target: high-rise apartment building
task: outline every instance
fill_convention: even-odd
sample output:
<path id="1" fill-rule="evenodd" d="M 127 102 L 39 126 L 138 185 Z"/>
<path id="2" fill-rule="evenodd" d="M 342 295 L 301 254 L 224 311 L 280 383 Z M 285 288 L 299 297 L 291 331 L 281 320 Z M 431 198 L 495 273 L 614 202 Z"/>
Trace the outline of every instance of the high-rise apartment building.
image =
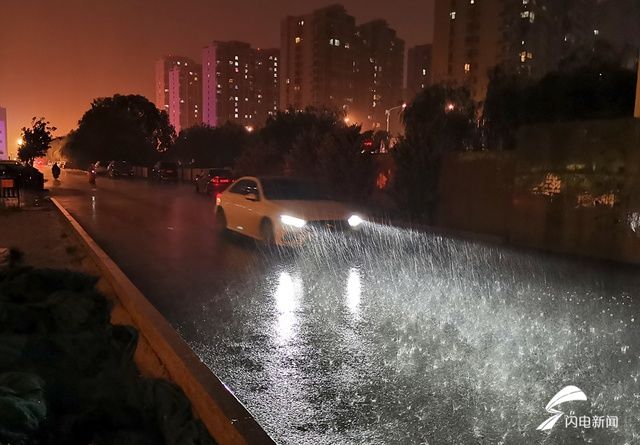
<path id="1" fill-rule="evenodd" d="M 436 0 L 433 48 L 433 82 L 448 82 L 468 86 L 476 100 L 482 100 L 486 93 L 489 71 L 499 64 L 506 69 L 535 77 L 539 77 L 556 68 L 560 60 L 577 47 L 593 40 L 593 30 L 590 17 L 596 0 Z"/>
<path id="2" fill-rule="evenodd" d="M 432 75 L 432 66 L 431 59 L 432 45 L 428 44 L 414 46 L 409 49 L 407 63 L 407 99 L 410 100 L 426 87 L 430 86 Z"/>
<path id="3" fill-rule="evenodd" d="M 286 17 L 281 24 L 281 52 L 280 107 L 301 110 L 309 106 L 332 109 L 344 113 L 350 122 L 361 123 L 364 129 L 375 129 L 383 127 L 386 119 L 385 111 L 403 101 L 404 41 L 398 38 L 395 31 L 383 20 L 377 20 L 356 26 L 356 20 L 340 5 L 333 5 L 301 16 Z"/>
<path id="4" fill-rule="evenodd" d="M 7 126 L 6 109 L 1 107 L 0 108 L 0 160 L 5 160 L 9 158 L 8 151 L 8 145 Z"/>
<path id="5" fill-rule="evenodd" d="M 347 14 L 343 6 L 333 5 L 302 16 L 286 17 L 281 23 L 281 62 L 282 70 L 280 80 L 280 107 L 285 109 L 291 107 L 303 110 L 306 106 L 327 107 L 348 112 L 353 105 L 355 94 L 355 74 L 357 69 L 356 34 L 355 18 Z"/>
<path id="6" fill-rule="evenodd" d="M 179 56 L 166 56 L 156 61 L 155 72 L 155 103 L 158 108 L 165 111 L 169 114 L 169 74 L 172 68 L 177 67 L 183 67 L 188 68 L 197 64 L 190 58 Z"/>
<path id="7" fill-rule="evenodd" d="M 257 49 L 255 52 L 254 65 L 255 69 L 254 80 L 254 86 L 255 120 L 259 126 L 264 124 L 268 118 L 276 113 L 279 107 L 279 75 L 280 51 L 277 49 Z"/>
<path id="8" fill-rule="evenodd" d="M 383 20 L 376 20 L 358 26 L 356 30 L 356 40 L 355 44 L 358 57 L 356 62 L 355 85 L 356 94 L 349 118 L 362 124 L 364 130 L 384 130 L 386 126 L 386 117 L 387 110 L 402 104 L 403 100 L 404 66 L 404 41 L 398 38 L 395 31 Z M 398 119 L 393 119 L 393 125 L 397 127 Z M 395 133 L 398 128 L 393 128 Z"/>
<path id="9" fill-rule="evenodd" d="M 202 123 L 202 66 L 196 64 L 190 65 L 177 65 L 172 68 L 169 73 L 169 119 L 178 134 L 182 130 Z"/>
<path id="10" fill-rule="evenodd" d="M 221 125 L 229 121 L 249 127 L 262 126 L 270 113 L 277 109 L 279 57 L 277 50 L 255 50 L 248 43 L 235 41 L 225 42 L 216 41 L 203 49 L 203 122 L 211 126 Z"/>

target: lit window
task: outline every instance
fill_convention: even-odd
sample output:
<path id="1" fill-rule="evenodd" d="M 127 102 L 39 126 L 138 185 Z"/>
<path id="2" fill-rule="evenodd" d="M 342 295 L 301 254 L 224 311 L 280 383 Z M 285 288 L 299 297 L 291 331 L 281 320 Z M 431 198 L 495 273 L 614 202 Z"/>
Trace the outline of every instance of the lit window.
<path id="1" fill-rule="evenodd" d="M 471 68 L 471 65 L 469 63 L 465 63 L 464 66 L 464 71 L 465 73 L 469 73 Z"/>
<path id="2" fill-rule="evenodd" d="M 594 29 L 593 32 L 595 36 L 598 36 L 599 35 L 599 31 L 598 29 Z"/>
<path id="3" fill-rule="evenodd" d="M 451 20 L 455 20 L 456 18 L 456 11 L 452 11 L 451 10 L 450 15 Z"/>
<path id="4" fill-rule="evenodd" d="M 297 36 L 295 38 L 295 43 L 297 44 L 301 43 L 302 40 L 301 37 Z"/>
<path id="5" fill-rule="evenodd" d="M 425 76 L 426 76 L 427 72 L 427 71 L 426 69 L 422 69 L 422 75 Z"/>

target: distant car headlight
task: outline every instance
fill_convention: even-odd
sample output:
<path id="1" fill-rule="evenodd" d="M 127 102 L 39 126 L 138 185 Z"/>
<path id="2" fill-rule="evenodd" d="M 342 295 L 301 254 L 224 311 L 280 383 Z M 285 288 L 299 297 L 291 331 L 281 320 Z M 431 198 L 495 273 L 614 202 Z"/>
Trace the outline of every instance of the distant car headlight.
<path id="1" fill-rule="evenodd" d="M 294 227 L 301 228 L 305 226 L 307 222 L 305 220 L 287 215 L 281 215 L 280 219 L 283 224 Z"/>
<path id="2" fill-rule="evenodd" d="M 349 217 L 348 222 L 351 227 L 357 227 L 363 223 L 364 221 L 360 216 L 356 215 L 353 215 Z"/>

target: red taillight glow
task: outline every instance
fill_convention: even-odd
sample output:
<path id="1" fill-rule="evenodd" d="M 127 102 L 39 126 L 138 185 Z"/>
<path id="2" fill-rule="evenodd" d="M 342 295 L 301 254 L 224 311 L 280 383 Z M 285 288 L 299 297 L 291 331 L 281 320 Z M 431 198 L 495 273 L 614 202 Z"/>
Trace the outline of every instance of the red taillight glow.
<path id="1" fill-rule="evenodd" d="M 210 182 L 215 185 L 224 184 L 230 183 L 232 179 L 221 177 L 216 176 L 212 178 Z"/>
<path id="2" fill-rule="evenodd" d="M 216 205 L 220 205 L 221 199 L 220 195 L 221 195 L 220 193 L 216 193 L 215 198 Z"/>

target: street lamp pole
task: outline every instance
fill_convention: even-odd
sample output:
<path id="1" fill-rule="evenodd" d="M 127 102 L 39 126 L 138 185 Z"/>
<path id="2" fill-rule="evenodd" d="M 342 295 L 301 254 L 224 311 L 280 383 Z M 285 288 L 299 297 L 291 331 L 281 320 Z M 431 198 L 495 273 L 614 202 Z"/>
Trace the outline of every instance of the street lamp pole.
<path id="1" fill-rule="evenodd" d="M 386 130 L 387 134 L 389 134 L 390 128 L 390 116 L 392 111 L 398 109 L 402 108 L 402 109 L 406 108 L 406 103 L 402 103 L 404 104 L 394 107 L 385 110 L 386 118 Z"/>

